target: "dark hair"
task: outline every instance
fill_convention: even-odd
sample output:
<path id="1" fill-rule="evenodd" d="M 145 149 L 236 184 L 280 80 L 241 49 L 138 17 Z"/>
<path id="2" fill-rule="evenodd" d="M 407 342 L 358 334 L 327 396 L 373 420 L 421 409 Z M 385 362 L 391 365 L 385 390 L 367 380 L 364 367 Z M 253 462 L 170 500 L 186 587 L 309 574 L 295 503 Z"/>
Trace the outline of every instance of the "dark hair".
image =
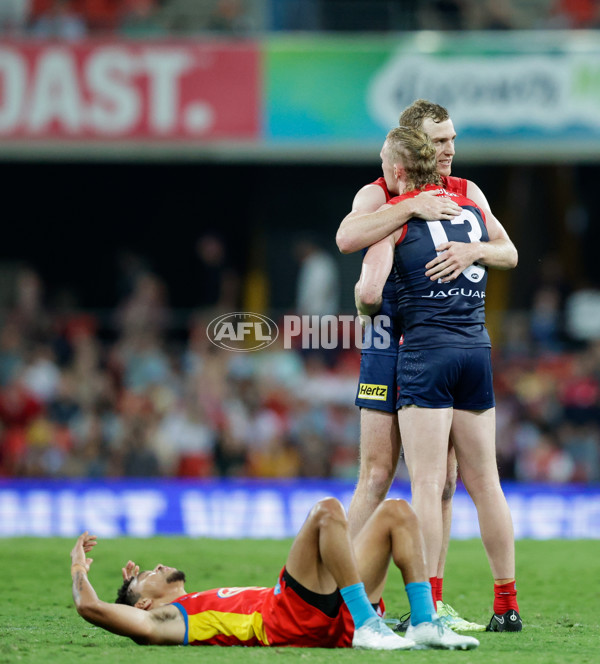
<path id="1" fill-rule="evenodd" d="M 417 99 L 401 113 L 399 120 L 399 125 L 411 127 L 415 129 L 422 129 L 422 125 L 425 118 L 429 118 L 437 123 L 444 122 L 449 119 L 449 112 L 445 107 L 423 99 Z"/>
<path id="2" fill-rule="evenodd" d="M 131 606 L 135 606 L 140 597 L 139 593 L 134 592 L 130 586 L 135 577 L 131 577 L 130 579 L 124 581 L 122 585 L 118 590 L 117 599 L 116 597 L 115 603 L 119 604 L 123 604 Z"/>

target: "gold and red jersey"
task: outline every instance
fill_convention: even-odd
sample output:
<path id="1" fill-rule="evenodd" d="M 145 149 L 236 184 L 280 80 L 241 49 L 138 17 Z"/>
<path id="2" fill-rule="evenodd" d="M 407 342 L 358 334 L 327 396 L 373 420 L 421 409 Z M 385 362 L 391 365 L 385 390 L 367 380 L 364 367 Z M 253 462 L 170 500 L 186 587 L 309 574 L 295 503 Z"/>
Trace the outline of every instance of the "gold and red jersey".
<path id="1" fill-rule="evenodd" d="M 186 625 L 184 644 L 188 645 L 330 647 L 351 647 L 354 628 L 351 616 L 345 604 L 341 605 L 338 614 L 331 617 L 305 601 L 286 585 L 282 570 L 277 585 L 271 588 L 259 587 L 231 587 L 214 589 L 182 596 L 172 603 L 181 611 Z"/>

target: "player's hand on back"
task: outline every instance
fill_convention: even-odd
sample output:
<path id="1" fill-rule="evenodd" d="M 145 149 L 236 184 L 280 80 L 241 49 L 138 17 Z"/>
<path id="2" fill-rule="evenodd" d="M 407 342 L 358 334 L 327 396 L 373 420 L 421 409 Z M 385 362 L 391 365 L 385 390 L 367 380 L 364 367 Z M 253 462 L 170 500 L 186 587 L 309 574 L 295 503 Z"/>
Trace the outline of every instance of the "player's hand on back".
<path id="1" fill-rule="evenodd" d="M 415 208 L 414 213 L 416 217 L 426 220 L 434 221 L 435 220 L 450 220 L 462 213 L 462 208 L 454 201 L 450 198 L 445 196 L 436 196 L 434 192 L 427 191 L 419 193 L 413 200 Z"/>
<path id="2" fill-rule="evenodd" d="M 426 264 L 426 270 L 425 275 L 429 277 L 431 281 L 435 281 L 439 279 L 444 283 L 452 281 L 460 276 L 460 274 L 478 259 L 478 243 L 446 242 L 436 247 L 436 251 L 440 252 L 436 258 Z"/>

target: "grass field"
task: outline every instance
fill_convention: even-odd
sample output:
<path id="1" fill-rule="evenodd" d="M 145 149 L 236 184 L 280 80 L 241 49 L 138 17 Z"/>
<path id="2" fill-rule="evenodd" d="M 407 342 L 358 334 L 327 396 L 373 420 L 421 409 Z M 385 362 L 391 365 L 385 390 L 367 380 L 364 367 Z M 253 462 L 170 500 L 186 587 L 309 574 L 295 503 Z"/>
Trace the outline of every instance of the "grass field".
<path id="1" fill-rule="evenodd" d="M 349 662 L 394 662 L 398 659 L 426 664 L 432 662 L 555 664 L 563 663 L 592 664 L 600 663 L 600 541 L 517 541 L 519 602 L 526 629 L 520 634 L 480 634 L 481 647 L 471 652 L 430 651 L 394 653 L 318 649 L 183 647 L 139 647 L 129 640 L 103 632 L 82 620 L 76 613 L 71 598 L 69 556 L 72 540 L 23 538 L 0 540 L 0 662 L 77 662 L 83 664 L 130 664 L 137 658 L 144 664 L 206 661 L 212 663 L 292 662 L 299 659 L 310 664 Z M 171 538 L 103 540 L 96 546 L 90 578 L 102 599 L 112 601 L 120 584 L 120 568 L 130 557 L 146 569 L 160 562 L 183 569 L 187 574 L 186 590 L 193 591 L 211 587 L 241 585 L 273 585 L 289 546 L 289 541 L 220 541 Z M 486 623 L 491 614 L 491 580 L 481 542 L 475 541 L 452 541 L 446 574 L 445 599 L 467 618 Z M 400 573 L 391 573 L 385 597 L 389 615 L 400 615 L 408 608 Z"/>

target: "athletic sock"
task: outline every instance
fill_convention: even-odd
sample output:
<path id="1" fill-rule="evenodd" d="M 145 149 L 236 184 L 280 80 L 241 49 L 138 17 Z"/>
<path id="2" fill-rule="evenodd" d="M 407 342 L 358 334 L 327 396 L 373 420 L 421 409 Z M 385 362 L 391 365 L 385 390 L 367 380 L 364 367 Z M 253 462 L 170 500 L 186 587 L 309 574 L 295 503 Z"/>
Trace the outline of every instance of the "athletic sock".
<path id="1" fill-rule="evenodd" d="M 437 577 L 433 576 L 435 577 L 430 577 L 429 582 L 431 584 L 432 596 L 434 607 L 436 606 L 437 596 L 438 593 L 437 588 Z"/>
<path id="2" fill-rule="evenodd" d="M 360 628 L 367 620 L 373 617 L 377 617 L 376 613 L 368 599 L 363 582 L 356 584 L 340 589 L 340 593 L 350 612 L 356 629 Z"/>
<path id="3" fill-rule="evenodd" d="M 496 615 L 501 615 L 512 609 L 519 612 L 519 609 L 516 597 L 517 593 L 516 584 L 516 580 L 502 585 L 494 584 L 494 603 L 493 608 Z"/>
<path id="4" fill-rule="evenodd" d="M 436 577 L 436 589 L 435 606 L 437 606 L 437 601 L 443 602 L 443 586 L 444 578 L 442 577 Z"/>
<path id="5" fill-rule="evenodd" d="M 405 588 L 409 601 L 411 613 L 410 619 L 413 626 L 417 625 L 423 622 L 430 622 L 435 618 L 436 614 L 433 602 L 431 587 L 430 582 L 414 582 L 406 585 Z"/>

